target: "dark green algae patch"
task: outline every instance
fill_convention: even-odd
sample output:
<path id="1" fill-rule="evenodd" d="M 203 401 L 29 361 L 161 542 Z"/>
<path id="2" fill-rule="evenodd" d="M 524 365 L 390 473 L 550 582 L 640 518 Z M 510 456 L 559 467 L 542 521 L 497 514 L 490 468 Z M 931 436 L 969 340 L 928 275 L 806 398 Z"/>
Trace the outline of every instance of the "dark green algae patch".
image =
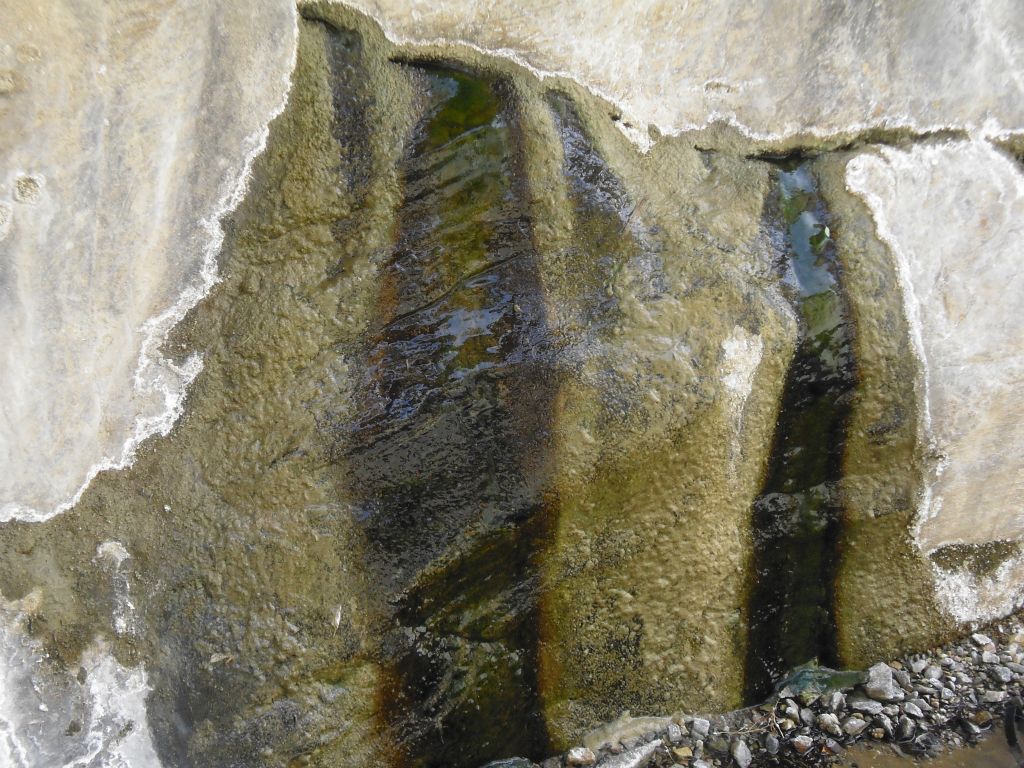
<path id="1" fill-rule="evenodd" d="M 399 168 L 405 198 L 396 213 L 396 243 L 380 271 L 377 309 L 365 350 L 354 418 L 347 426 L 345 463 L 351 473 L 349 486 L 367 543 L 369 571 L 394 608 L 394 622 L 386 637 L 393 683 L 383 709 L 410 766 L 473 765 L 509 751 L 543 755 L 548 748 L 536 683 L 536 551 L 538 534 L 543 528 L 542 473 L 554 388 L 546 358 L 547 336 L 528 207 L 519 179 L 515 105 L 501 82 L 445 69 L 412 67 L 411 80 L 422 87 L 425 106 Z"/>
<path id="2" fill-rule="evenodd" d="M 832 598 L 839 556 L 838 546 L 843 515 L 840 488 L 845 435 L 856 378 L 852 347 L 852 328 L 830 231 L 828 214 L 818 193 L 810 163 L 804 162 L 779 169 L 777 201 L 768 215 L 780 218 L 776 241 L 784 255 L 782 283 L 801 320 L 801 339 L 789 368 L 765 486 L 754 504 L 754 573 L 750 612 L 750 641 L 747 668 L 747 701 L 756 702 L 766 698 L 774 683 L 788 670 L 813 659 L 831 667 L 838 664 L 835 621 Z"/>
<path id="3" fill-rule="evenodd" d="M 834 395 L 849 372 L 839 291 L 806 282 L 833 276 L 829 238 L 799 229 L 805 213 L 824 214 L 798 173 L 775 206 L 790 232 L 765 245 L 761 212 L 772 195 L 767 164 L 664 142 L 643 158 L 604 119 L 607 110 L 567 84 L 553 93 L 523 73 L 480 57 L 398 56 L 376 26 L 344 8 L 305 5 L 292 93 L 255 168 L 249 194 L 227 224 L 220 283 L 177 329 L 167 353 L 203 352 L 205 366 L 190 392 L 187 413 L 168 437 L 146 442 L 131 468 L 98 476 L 76 508 L 47 523 L 0 527 L 0 592 L 12 599 L 40 586 L 45 595 L 32 629 L 69 666 L 98 631 L 125 663 L 144 663 L 150 680 L 149 725 L 167 766 L 474 766 L 513 753 L 542 759 L 619 712 L 736 707 L 750 680 L 829 645 L 803 631 L 806 618 L 828 616 L 833 543 L 841 402 L 828 414 L 798 388 L 816 375 Z M 139 629 L 119 635 L 113 631 L 111 577 L 94 559 L 98 544 L 122 541 Z M 727 347 L 761 349 L 745 401 L 721 390 Z M 788 494 L 814 512 L 788 533 L 780 528 L 770 494 Z M 799 240 L 788 288 L 780 289 L 775 260 Z M 766 568 L 775 589 L 748 595 L 753 567 Z M 770 606 L 781 635 L 760 634 L 758 606 Z M 761 648 L 773 650 L 761 674 L 742 668 Z M 802 316 L 802 337 L 782 303 L 787 290 Z M 784 436 L 817 450 L 791 452 Z"/>

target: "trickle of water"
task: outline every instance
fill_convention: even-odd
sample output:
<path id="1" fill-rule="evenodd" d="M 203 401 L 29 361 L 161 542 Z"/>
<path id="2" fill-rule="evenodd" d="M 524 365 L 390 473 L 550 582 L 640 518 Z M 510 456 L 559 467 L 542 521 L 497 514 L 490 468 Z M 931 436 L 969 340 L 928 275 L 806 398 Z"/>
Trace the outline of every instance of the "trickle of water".
<path id="1" fill-rule="evenodd" d="M 750 638 L 747 669 L 747 694 L 750 701 L 762 700 L 784 671 L 813 659 L 834 665 L 835 644 L 832 599 L 836 549 L 841 513 L 837 482 L 840 478 L 844 435 L 855 378 L 851 326 L 825 207 L 819 196 L 810 163 L 805 163 L 779 171 L 776 240 L 784 254 L 782 278 L 786 293 L 800 319 L 801 337 L 787 376 L 771 458 L 763 490 L 754 503 L 755 572 L 750 611 Z"/>

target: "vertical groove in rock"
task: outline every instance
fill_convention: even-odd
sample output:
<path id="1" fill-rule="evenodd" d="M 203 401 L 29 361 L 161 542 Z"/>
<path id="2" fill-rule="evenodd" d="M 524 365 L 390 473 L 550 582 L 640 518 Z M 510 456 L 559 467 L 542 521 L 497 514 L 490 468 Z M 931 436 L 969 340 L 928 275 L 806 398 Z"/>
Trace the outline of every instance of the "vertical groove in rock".
<path id="1" fill-rule="evenodd" d="M 394 248 L 379 277 L 378 316 L 365 345 L 363 377 L 346 460 L 370 552 L 367 567 L 393 604 L 395 627 L 384 642 L 397 685 L 385 709 L 410 766 L 473 766 L 499 753 L 543 753 L 546 739 L 536 703 L 534 635 L 536 588 L 532 567 L 542 476 L 528 468 L 542 462 L 552 403 L 543 361 L 547 340 L 527 207 L 517 183 L 514 105 L 496 81 L 459 72 L 409 66 L 408 73 L 420 90 L 423 112 L 400 165 L 405 191 L 399 211 Z"/>
<path id="2" fill-rule="evenodd" d="M 773 682 L 790 668 L 806 662 L 837 663 L 833 598 L 838 557 L 837 546 L 842 518 L 840 487 L 845 434 L 856 377 L 852 343 L 853 330 L 829 227 L 830 218 L 819 196 L 810 163 L 780 169 L 778 209 L 769 215 L 779 218 L 773 238 L 785 258 L 783 281 L 800 321 L 801 338 L 787 375 L 770 462 L 763 489 L 753 506 L 755 579 L 752 586 L 746 687 L 748 701 L 760 701 L 769 693 Z"/>

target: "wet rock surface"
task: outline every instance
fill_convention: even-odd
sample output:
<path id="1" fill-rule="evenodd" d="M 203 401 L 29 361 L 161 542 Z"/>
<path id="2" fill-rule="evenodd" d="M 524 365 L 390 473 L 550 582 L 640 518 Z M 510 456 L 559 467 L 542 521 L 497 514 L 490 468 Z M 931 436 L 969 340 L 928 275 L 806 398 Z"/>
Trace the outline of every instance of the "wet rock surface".
<path id="1" fill-rule="evenodd" d="M 663 139 L 644 155 L 620 131 L 621 115 L 568 81 L 542 81 L 511 63 L 472 51 L 394 46 L 369 20 L 334 4 L 304 3 L 291 94 L 254 169 L 250 192 L 227 224 L 220 282 L 168 339 L 164 352 L 177 366 L 204 355 L 183 417 L 169 435 L 146 443 L 132 467 L 99 475 L 74 509 L 46 523 L 0 526 L 0 617 L 39 672 L 9 678 L 24 691 L 42 681 L 77 693 L 38 723 L 11 718 L 12 740 L 65 732 L 72 755 L 81 729 L 117 728 L 106 749 L 141 729 L 138 701 L 146 693 L 146 747 L 166 765 L 475 767 L 505 755 L 526 755 L 493 764 L 515 768 L 567 747 L 566 764 L 605 766 L 767 764 L 832 758 L 855 741 L 894 741 L 920 753 L 980 735 L 1018 688 L 1024 668 L 1017 640 L 998 631 L 926 656 L 902 657 L 956 630 L 931 597 L 932 565 L 989 579 L 1020 553 L 1014 546 L 920 551 L 909 533 L 928 457 L 917 428 L 919 362 L 911 350 L 894 261 L 867 208 L 843 187 L 848 163 L 869 149 L 787 159 L 757 157 L 758 145 Z M 88 675 L 102 663 L 130 692 L 131 711 L 100 725 L 70 711 L 87 707 Z M 768 705 L 719 715 L 614 718 L 621 712 L 734 711 L 786 668 L 811 658 L 868 669 L 863 675 L 803 666 Z M 47 188 L 28 179 L 15 188 L 19 205 L 40 206 Z"/>

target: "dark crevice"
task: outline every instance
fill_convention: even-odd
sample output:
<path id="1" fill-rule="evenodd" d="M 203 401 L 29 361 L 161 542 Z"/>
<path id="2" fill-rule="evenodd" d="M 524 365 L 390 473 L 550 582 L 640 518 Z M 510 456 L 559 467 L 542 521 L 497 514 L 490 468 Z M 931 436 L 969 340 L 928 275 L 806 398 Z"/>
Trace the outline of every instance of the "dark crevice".
<path id="1" fill-rule="evenodd" d="M 836 635 L 833 600 L 842 514 L 839 487 L 845 434 L 856 380 L 852 343 L 853 331 L 826 210 L 818 194 L 811 164 L 801 158 L 780 163 L 777 200 L 769 207 L 769 229 L 780 256 L 783 288 L 797 315 L 801 334 L 787 376 L 765 483 L 753 506 L 754 542 L 754 572 L 751 593 L 746 693 L 749 702 L 763 701 L 777 679 L 794 666 L 815 660 L 829 666 L 836 664 Z"/>
<path id="2" fill-rule="evenodd" d="M 971 134 L 966 130 L 950 128 L 923 131 L 899 127 L 895 128 L 870 128 L 856 134 L 852 137 L 844 140 L 826 138 L 816 139 L 812 143 L 797 142 L 796 146 L 781 151 L 773 148 L 748 153 L 743 156 L 747 159 L 756 160 L 782 165 L 797 162 L 809 161 L 823 153 L 842 152 L 879 146 L 905 146 L 909 144 L 931 141 L 969 140 Z"/>
<path id="3" fill-rule="evenodd" d="M 377 305 L 361 358 L 362 378 L 354 415 L 342 434 L 349 495 L 367 543 L 366 569 L 384 598 L 388 624 L 380 655 L 392 685 L 383 700 L 383 721 L 401 753 L 400 764 L 416 768 L 476 766 L 506 754 L 544 755 L 549 747 L 537 689 L 537 599 L 535 554 L 542 525 L 542 476 L 554 391 L 548 370 L 548 337 L 528 203 L 522 187 L 515 102 L 497 80 L 463 72 L 418 66 L 405 68 L 423 109 L 398 168 L 406 193 L 397 211 L 394 245 L 380 272 Z"/>

